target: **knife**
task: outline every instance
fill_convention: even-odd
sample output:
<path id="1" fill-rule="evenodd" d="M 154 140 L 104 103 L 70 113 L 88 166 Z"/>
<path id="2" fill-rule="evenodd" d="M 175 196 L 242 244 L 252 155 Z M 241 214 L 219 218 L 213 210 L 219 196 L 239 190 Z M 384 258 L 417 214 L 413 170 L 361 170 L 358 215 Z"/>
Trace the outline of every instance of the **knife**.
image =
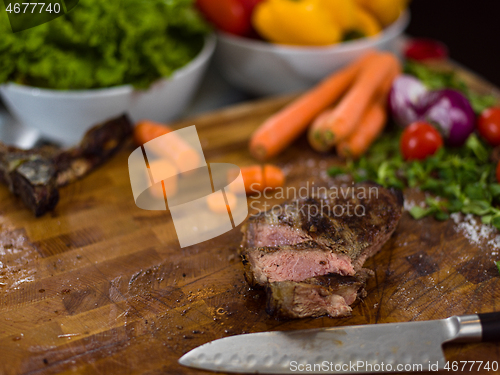
<path id="1" fill-rule="evenodd" d="M 186 366 L 207 370 L 240 373 L 260 373 L 287 374 L 306 373 L 310 374 L 329 373 L 333 374 L 352 373 L 387 372 L 435 371 L 443 369 L 447 365 L 441 345 L 448 342 L 500 341 L 500 312 L 482 314 L 455 316 L 439 320 L 398 323 L 391 323 L 286 331 L 265 332 L 237 335 L 212 341 L 190 351 L 180 358 L 179 363 Z"/>

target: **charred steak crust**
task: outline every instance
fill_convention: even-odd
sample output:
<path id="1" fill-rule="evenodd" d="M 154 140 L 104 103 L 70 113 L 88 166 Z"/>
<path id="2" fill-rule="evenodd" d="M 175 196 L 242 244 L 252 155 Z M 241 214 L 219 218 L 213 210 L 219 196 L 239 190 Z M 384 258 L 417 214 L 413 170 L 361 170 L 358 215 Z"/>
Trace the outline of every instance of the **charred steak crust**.
<path id="1" fill-rule="evenodd" d="M 131 135 L 133 130 L 133 126 L 128 116 L 122 115 L 90 128 L 85 134 L 78 146 L 59 152 L 54 156 L 53 161 L 57 168 L 58 173 L 57 180 L 58 186 L 63 186 L 76 180 L 84 176 L 106 161 L 121 148 L 126 141 Z"/>
<path id="2" fill-rule="evenodd" d="M 350 306 L 357 298 L 366 295 L 364 288 L 367 279 L 373 272 L 362 268 L 367 258 L 378 252 L 394 231 L 401 217 L 403 205 L 402 192 L 392 189 L 386 189 L 374 183 L 366 182 L 347 187 L 331 188 L 322 195 L 290 201 L 249 218 L 242 229 L 244 234 L 241 246 L 241 255 L 247 282 L 253 287 L 265 287 L 267 294 L 267 312 L 281 318 L 315 317 L 325 315 L 336 317 L 350 315 Z M 351 206 L 351 213 L 341 210 Z"/>

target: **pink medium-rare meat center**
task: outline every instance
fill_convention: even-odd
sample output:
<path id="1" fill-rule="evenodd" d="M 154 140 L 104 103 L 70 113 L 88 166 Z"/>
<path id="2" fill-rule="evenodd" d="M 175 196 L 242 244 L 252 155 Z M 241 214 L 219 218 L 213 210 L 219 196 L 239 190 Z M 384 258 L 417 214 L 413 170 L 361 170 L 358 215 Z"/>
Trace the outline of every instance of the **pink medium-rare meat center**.
<path id="1" fill-rule="evenodd" d="M 282 225 L 258 225 L 254 233 L 254 246 L 259 247 L 277 246 L 298 244 L 298 243 L 302 242 L 307 238 L 302 231 L 300 231 L 294 228 Z"/>
<path id="2" fill-rule="evenodd" d="M 290 281 L 302 281 L 311 277 L 333 273 L 344 275 L 354 275 L 355 271 L 348 256 L 320 250 L 307 250 L 307 257 L 304 256 L 304 251 L 290 250 L 282 250 L 282 251 L 264 254 L 257 252 L 250 252 L 249 257 L 250 262 L 254 264 L 256 269 L 261 269 L 261 276 L 268 280 L 262 280 L 263 282 Z"/>

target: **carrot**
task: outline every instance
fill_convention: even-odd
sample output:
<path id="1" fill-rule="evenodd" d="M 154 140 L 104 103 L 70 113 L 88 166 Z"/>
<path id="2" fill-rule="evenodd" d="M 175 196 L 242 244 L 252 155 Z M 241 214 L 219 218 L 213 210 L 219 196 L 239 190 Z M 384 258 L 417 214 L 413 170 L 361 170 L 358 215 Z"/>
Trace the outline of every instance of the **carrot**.
<path id="1" fill-rule="evenodd" d="M 154 185 L 149 189 L 149 193 L 155 198 L 160 199 L 164 199 L 164 195 L 163 184 L 161 183 L 159 183 Z"/>
<path id="2" fill-rule="evenodd" d="M 240 168 L 245 187 L 245 192 L 249 194 L 263 191 L 267 188 L 274 189 L 283 186 L 285 181 L 285 176 L 283 172 L 279 167 L 269 164 L 265 164 L 264 166 L 258 165 L 254 165 Z M 237 176 L 239 172 L 238 170 L 232 170 L 228 172 L 228 182 L 231 183 Z M 233 192 L 240 193 L 240 192 L 233 189 Z"/>
<path id="3" fill-rule="evenodd" d="M 344 157 L 350 157 L 356 159 L 366 152 L 372 143 L 373 143 L 383 130 L 387 119 L 386 106 L 386 100 L 393 81 L 400 72 L 399 69 L 394 72 L 383 82 L 375 100 L 372 104 L 366 111 L 360 121 L 353 134 L 345 140 L 340 142 L 336 148 L 338 154 Z"/>
<path id="4" fill-rule="evenodd" d="M 226 189 L 226 191 L 230 191 L 236 194 L 245 194 L 246 192 L 245 180 L 243 180 L 244 185 L 242 186 L 239 184 L 233 184 L 233 183 L 238 176 L 240 172 L 240 168 L 236 168 L 228 171 L 227 176 L 228 185 L 228 189 Z M 258 177 L 257 179 L 257 183 L 261 184 L 262 180 L 263 179 Z M 243 179 L 243 175 L 242 173 L 242 177 Z"/>
<path id="5" fill-rule="evenodd" d="M 337 145 L 337 153 L 342 156 L 356 159 L 366 152 L 369 147 L 382 131 L 386 122 L 387 117 L 384 104 L 383 106 L 381 99 L 370 106 L 363 116 L 355 132 L 348 138 Z"/>
<path id="6" fill-rule="evenodd" d="M 177 191 L 177 180 L 178 172 L 176 167 L 167 159 L 157 159 L 149 163 L 149 169 L 155 181 L 162 181 L 162 185 L 157 183 L 150 188 L 150 191 L 153 196 L 157 198 L 164 198 L 164 191 L 167 196 L 173 196 Z M 149 175 L 147 177 L 149 180 Z"/>
<path id="7" fill-rule="evenodd" d="M 207 196 L 207 204 L 211 211 L 218 213 L 227 213 L 231 210 L 231 206 L 234 209 L 237 203 L 237 198 L 233 193 L 229 192 L 225 192 L 226 197 L 227 201 L 227 206 L 225 201 L 220 199 L 220 196 L 215 194 L 211 194 Z"/>
<path id="8" fill-rule="evenodd" d="M 155 122 L 148 120 L 142 120 L 136 123 L 134 130 L 134 140 L 138 145 L 142 145 L 147 142 L 172 131 L 172 129 L 166 125 Z"/>
<path id="9" fill-rule="evenodd" d="M 364 113 L 376 94 L 380 89 L 387 77 L 393 75 L 399 68 L 399 63 L 395 57 L 389 53 L 381 53 L 367 63 L 362 69 L 357 80 L 349 91 L 341 100 L 337 107 L 329 112 L 329 116 L 321 116 L 322 123 L 316 123 L 312 126 L 325 129 L 323 133 L 323 139 L 326 145 L 330 147 L 345 139 L 355 130 L 356 126 L 360 121 Z"/>
<path id="10" fill-rule="evenodd" d="M 253 193 L 257 191 L 261 191 L 265 188 L 263 170 L 261 165 L 255 165 L 253 166 L 249 166 L 241 169 L 242 177 L 244 182 L 245 188 L 246 193 Z"/>
<path id="11" fill-rule="evenodd" d="M 340 97 L 354 80 L 360 68 L 374 58 L 374 52 L 369 52 L 354 63 L 332 74 L 322 82 L 277 113 L 266 120 L 253 134 L 250 141 L 250 151 L 253 156 L 260 160 L 266 160 L 280 153 L 306 129 L 309 124 L 317 115 Z"/>
<path id="12" fill-rule="evenodd" d="M 266 164 L 263 169 L 264 173 L 264 184 L 266 188 L 274 189 L 283 186 L 285 181 L 285 176 L 282 170 L 278 167 L 270 164 Z"/>
<path id="13" fill-rule="evenodd" d="M 380 100 L 383 106 L 385 106 L 390 91 L 394 80 L 402 73 L 401 66 L 399 63 L 395 66 L 395 68 L 385 79 L 375 96 L 374 101 Z"/>
<path id="14" fill-rule="evenodd" d="M 332 109 L 326 110 L 319 115 L 314 122 L 310 127 L 308 132 L 310 145 L 316 150 L 322 152 L 327 151 L 332 147 L 326 143 L 323 136 L 323 133 L 327 127 L 329 118 L 335 113 L 335 108 Z M 386 78 L 377 92 L 377 96 L 384 95 L 382 96 L 387 96 L 388 93 L 392 84 L 393 79 L 401 72 L 399 64 L 395 64 L 397 68 L 392 72 L 391 72 L 389 77 Z M 311 138 L 312 134 L 314 134 L 314 139 Z"/>
<path id="15" fill-rule="evenodd" d="M 172 133 L 169 140 L 164 142 L 162 138 L 156 142 L 149 144 L 148 147 L 157 155 L 168 157 L 174 162 L 180 173 L 190 171 L 199 167 L 200 166 L 201 158 L 198 152 L 194 149 L 183 139 L 174 133 Z M 138 122 L 134 130 L 134 138 L 137 143 L 141 145 L 161 136 L 172 132 L 172 129 L 165 125 L 147 120 L 143 120 Z"/>
<path id="16" fill-rule="evenodd" d="M 321 113 L 310 126 L 308 132 L 308 140 L 311 147 L 317 151 L 322 152 L 327 151 L 331 148 L 324 142 L 323 135 L 324 129 L 331 114 L 334 109 L 328 109 Z"/>

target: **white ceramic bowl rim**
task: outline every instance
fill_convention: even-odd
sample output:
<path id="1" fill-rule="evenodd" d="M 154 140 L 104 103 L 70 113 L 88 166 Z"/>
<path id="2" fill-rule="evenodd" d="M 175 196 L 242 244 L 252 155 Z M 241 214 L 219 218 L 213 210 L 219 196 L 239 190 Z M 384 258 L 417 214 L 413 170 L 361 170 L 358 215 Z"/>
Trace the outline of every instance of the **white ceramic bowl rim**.
<path id="1" fill-rule="evenodd" d="M 80 99 L 87 96 L 96 97 L 103 97 L 128 94 L 136 90 L 131 84 L 105 88 L 74 90 L 64 90 L 41 88 L 19 84 L 11 82 L 3 84 L 15 92 L 52 98 L 63 97 L 74 97 Z M 214 32 L 206 36 L 203 47 L 196 57 L 184 66 L 174 71 L 171 76 L 159 79 L 159 81 L 173 79 L 188 75 L 192 71 L 196 69 L 213 54 L 216 44 L 216 38 Z"/>
<path id="2" fill-rule="evenodd" d="M 245 45 L 258 50 L 270 52 L 273 51 L 283 53 L 303 54 L 331 52 L 343 52 L 354 51 L 366 48 L 366 44 L 368 44 L 379 41 L 381 42 L 396 35 L 406 28 L 410 19 L 409 11 L 405 10 L 397 20 L 387 27 L 380 33 L 374 36 L 340 43 L 335 45 L 311 47 L 312 46 L 295 46 L 275 44 L 264 41 L 247 38 L 238 36 L 221 31 L 216 32 L 227 42 L 240 45 Z"/>

